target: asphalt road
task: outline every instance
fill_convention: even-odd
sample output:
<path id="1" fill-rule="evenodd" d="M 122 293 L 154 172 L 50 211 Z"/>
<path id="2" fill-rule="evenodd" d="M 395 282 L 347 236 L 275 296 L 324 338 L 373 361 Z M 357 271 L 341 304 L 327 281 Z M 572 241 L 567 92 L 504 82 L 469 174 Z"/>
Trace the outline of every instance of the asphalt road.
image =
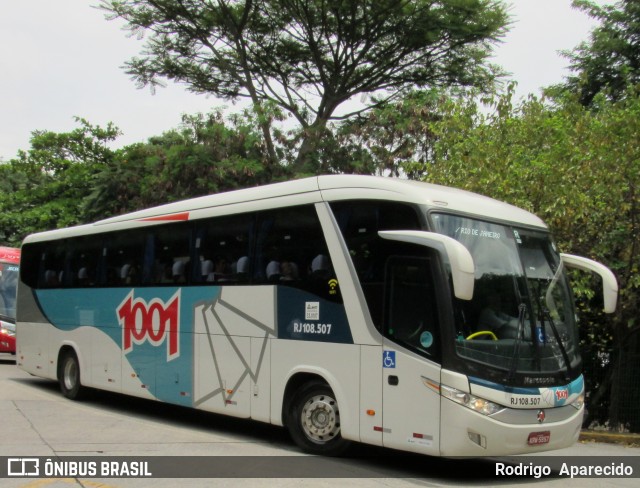
<path id="1" fill-rule="evenodd" d="M 0 462 L 19 459 L 50 459 L 60 469 L 71 469 L 49 478 L 0 477 L 0 487 L 49 488 L 87 487 L 92 488 L 134 487 L 267 486 L 353 487 L 458 486 L 638 486 L 638 478 L 590 478 L 572 479 L 543 476 L 496 475 L 496 463 L 504 462 L 513 466 L 530 466 L 531 458 L 487 459 L 444 459 L 413 455 L 364 446 L 356 446 L 346 458 L 319 458 L 303 455 L 289 438 L 286 430 L 261 423 L 231 418 L 103 392 L 94 392 L 83 402 L 68 401 L 60 394 L 56 383 L 33 377 L 18 369 L 10 356 L 0 356 Z M 552 463 L 555 470 L 562 462 L 603 455 L 605 464 L 624 463 L 626 458 L 636 463 L 640 458 L 640 448 L 598 443 L 586 443 L 553 453 L 553 458 L 545 457 L 543 465 Z M 64 460 L 86 460 L 99 466 L 102 459 L 125 459 L 133 465 L 152 458 L 152 470 L 157 472 L 152 478 L 102 477 L 76 475 Z M 157 477 L 158 469 L 162 473 L 176 471 L 186 478 Z M 204 469 L 207 478 L 194 478 Z"/>

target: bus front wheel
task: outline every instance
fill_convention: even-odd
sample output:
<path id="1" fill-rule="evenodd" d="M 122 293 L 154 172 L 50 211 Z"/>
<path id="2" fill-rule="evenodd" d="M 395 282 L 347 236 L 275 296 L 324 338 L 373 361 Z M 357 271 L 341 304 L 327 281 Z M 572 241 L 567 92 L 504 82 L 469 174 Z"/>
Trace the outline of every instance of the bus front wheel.
<path id="1" fill-rule="evenodd" d="M 287 426 L 291 436 L 295 443 L 307 452 L 320 455 L 335 456 L 342 454 L 349 445 L 349 442 L 342 438 L 340 431 L 340 415 L 338 405 L 334 394 L 327 384 L 319 382 L 312 382 L 304 385 L 297 391 L 292 400 L 288 418 Z"/>
<path id="2" fill-rule="evenodd" d="M 63 354 L 60 362 L 58 375 L 60 387 L 62 392 L 65 397 L 73 400 L 77 400 L 81 398 L 83 391 L 80 379 L 80 369 L 78 360 L 74 351 L 68 351 Z"/>

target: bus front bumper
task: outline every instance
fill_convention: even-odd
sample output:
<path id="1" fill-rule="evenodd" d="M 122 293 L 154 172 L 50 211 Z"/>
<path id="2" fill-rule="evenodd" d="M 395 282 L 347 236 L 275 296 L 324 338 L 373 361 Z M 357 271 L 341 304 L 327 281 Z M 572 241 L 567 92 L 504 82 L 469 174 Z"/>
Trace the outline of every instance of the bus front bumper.
<path id="1" fill-rule="evenodd" d="M 508 409 L 508 422 L 481 414 L 443 398 L 440 446 L 441 456 L 497 456 L 534 453 L 570 447 L 578 440 L 581 430 L 584 408 L 577 409 L 571 406 L 543 410 L 543 414 L 538 415 L 541 409 Z"/>

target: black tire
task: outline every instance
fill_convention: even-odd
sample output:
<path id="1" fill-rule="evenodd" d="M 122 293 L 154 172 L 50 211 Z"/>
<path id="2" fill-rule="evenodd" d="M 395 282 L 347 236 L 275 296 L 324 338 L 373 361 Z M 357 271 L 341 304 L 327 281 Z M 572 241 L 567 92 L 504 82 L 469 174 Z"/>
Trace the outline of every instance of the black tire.
<path id="1" fill-rule="evenodd" d="M 85 389 L 81 386 L 80 367 L 76 354 L 72 351 L 68 351 L 62 355 L 58 369 L 58 376 L 61 392 L 67 398 L 74 400 L 78 400 L 82 398 Z"/>
<path id="2" fill-rule="evenodd" d="M 296 444 L 308 453 L 329 456 L 337 456 L 343 453 L 349 447 L 350 442 L 342 438 L 340 430 L 340 417 L 338 405 L 334 394 L 327 384 L 320 382 L 311 382 L 303 385 L 294 395 L 291 402 L 287 419 L 287 427 L 292 438 Z"/>

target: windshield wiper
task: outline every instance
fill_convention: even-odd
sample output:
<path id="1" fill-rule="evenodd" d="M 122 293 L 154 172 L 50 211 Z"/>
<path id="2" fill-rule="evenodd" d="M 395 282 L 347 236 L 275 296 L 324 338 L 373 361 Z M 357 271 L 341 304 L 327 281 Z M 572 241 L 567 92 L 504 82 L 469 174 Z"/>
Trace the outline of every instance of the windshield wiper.
<path id="1" fill-rule="evenodd" d="M 521 334 L 524 335 L 524 326 L 526 309 L 526 305 L 523 303 L 521 303 L 518 308 L 519 313 L 518 318 L 518 323 L 516 333 L 516 337 L 514 345 L 514 349 L 510 367 L 509 373 L 507 377 L 507 381 L 511 381 L 514 379 L 517 368 L 519 351 L 521 339 Z"/>
<path id="2" fill-rule="evenodd" d="M 552 331 L 555 339 L 557 343 L 566 366 L 566 376 L 565 380 L 568 382 L 571 378 L 572 374 L 571 365 L 569 357 L 563 342 L 561 339 L 555 323 L 548 309 L 546 307 L 543 311 L 545 317 L 549 322 Z M 541 326 L 544 327 L 544 320 Z"/>
<path id="3" fill-rule="evenodd" d="M 563 263 L 561 260 L 547 289 L 545 295 L 545 307 L 541 307 L 542 322 L 541 326 L 544 328 L 544 319 L 548 320 L 552 331 L 566 365 L 566 379 L 568 382 L 572 375 L 570 360 L 564 344 L 561 339 L 555 323 L 552 317 L 552 310 L 555 315 L 558 316 L 558 311 L 553 298 L 553 291 L 560 279 L 563 268 Z"/>

